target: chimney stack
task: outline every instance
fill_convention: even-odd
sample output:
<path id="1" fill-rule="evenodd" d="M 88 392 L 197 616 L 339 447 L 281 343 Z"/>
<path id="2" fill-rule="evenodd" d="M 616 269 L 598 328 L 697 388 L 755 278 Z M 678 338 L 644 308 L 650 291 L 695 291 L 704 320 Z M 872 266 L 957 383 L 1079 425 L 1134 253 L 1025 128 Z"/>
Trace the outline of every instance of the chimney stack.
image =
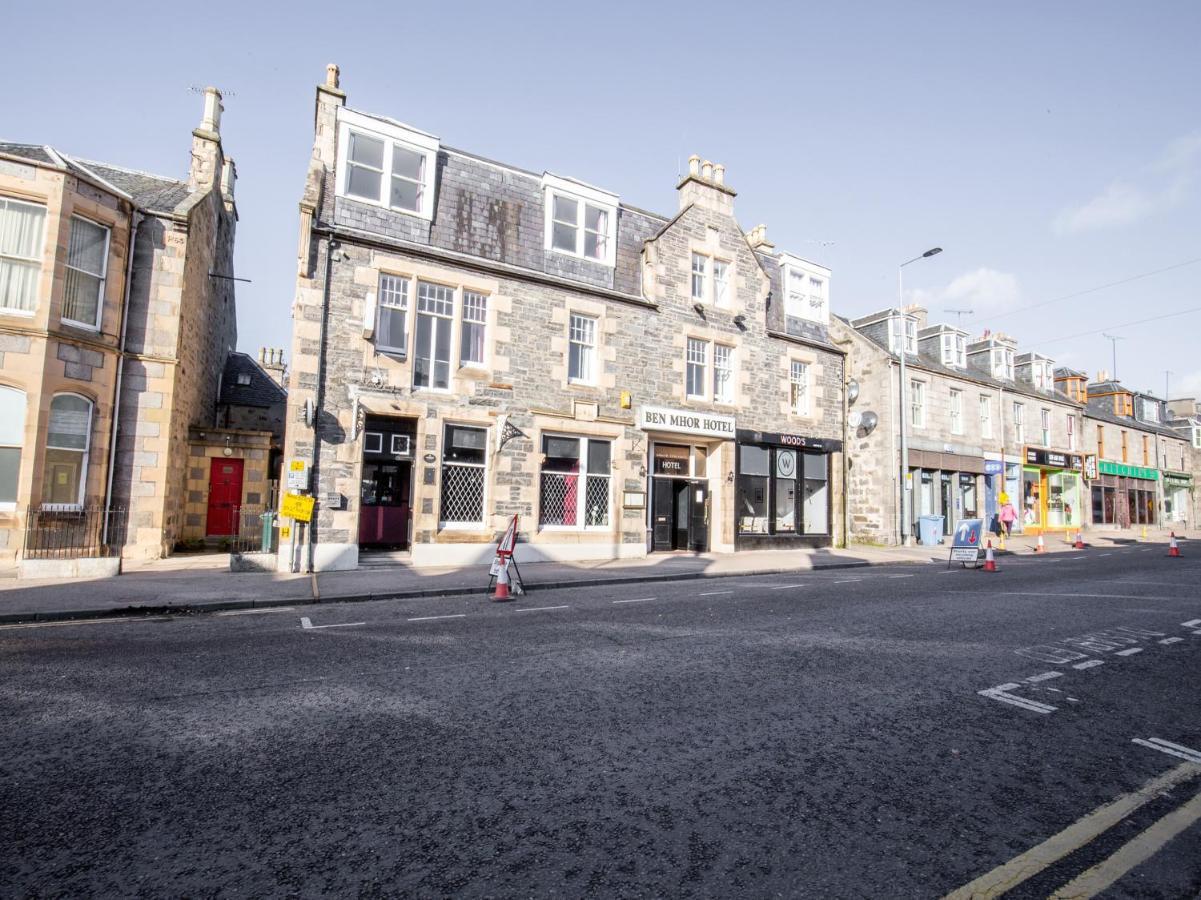
<path id="1" fill-rule="evenodd" d="M 286 365 L 284 361 L 284 353 L 282 349 L 274 348 L 260 348 L 260 365 L 280 387 L 286 387 Z"/>
<path id="2" fill-rule="evenodd" d="M 695 205 L 727 215 L 733 216 L 733 202 L 736 192 L 725 184 L 725 166 L 703 159 L 694 153 L 689 159 L 688 172 L 678 184 L 680 210 Z"/>
<path id="3" fill-rule="evenodd" d="M 768 240 L 767 233 L 767 226 L 764 224 L 758 224 L 751 229 L 747 234 L 747 240 L 752 249 L 761 252 L 769 254 L 775 249 L 774 245 Z"/>
<path id="4" fill-rule="evenodd" d="M 224 165 L 220 133 L 220 123 L 223 107 L 221 102 L 222 96 L 218 89 L 212 86 L 204 88 L 204 107 L 201 121 L 198 127 L 193 130 L 193 140 L 189 173 L 189 191 L 210 190 L 223 175 Z"/>

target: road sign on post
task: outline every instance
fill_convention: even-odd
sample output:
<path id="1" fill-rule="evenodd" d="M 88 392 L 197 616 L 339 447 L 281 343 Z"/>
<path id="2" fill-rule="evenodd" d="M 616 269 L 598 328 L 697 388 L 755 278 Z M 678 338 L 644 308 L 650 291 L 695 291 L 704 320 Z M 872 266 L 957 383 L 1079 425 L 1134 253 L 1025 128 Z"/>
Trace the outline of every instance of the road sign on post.
<path id="1" fill-rule="evenodd" d="M 948 561 L 948 568 L 952 562 L 958 561 L 965 566 L 967 562 L 972 562 L 975 566 L 978 562 L 982 549 L 983 519 L 961 519 L 957 525 Z"/>
<path id="2" fill-rule="evenodd" d="M 489 585 L 490 591 L 494 580 L 508 580 L 515 594 L 524 594 L 524 583 L 515 559 L 513 555 L 517 539 L 518 529 L 518 516 L 514 515 L 498 544 L 495 556 L 490 566 Z"/>
<path id="3" fill-rule="evenodd" d="M 311 521 L 314 504 L 314 497 L 288 493 L 283 496 L 281 507 L 281 516 L 300 522 L 307 522 Z"/>

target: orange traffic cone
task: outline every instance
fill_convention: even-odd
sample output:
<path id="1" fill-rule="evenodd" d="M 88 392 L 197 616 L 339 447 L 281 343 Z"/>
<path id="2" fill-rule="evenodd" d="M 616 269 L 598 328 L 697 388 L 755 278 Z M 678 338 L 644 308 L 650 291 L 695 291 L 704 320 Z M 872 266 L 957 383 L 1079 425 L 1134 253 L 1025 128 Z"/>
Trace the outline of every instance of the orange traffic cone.
<path id="1" fill-rule="evenodd" d="M 501 602 L 511 600 L 509 588 L 510 582 L 507 561 L 502 559 L 496 581 L 495 591 L 490 600 L 496 602 Z"/>
<path id="2" fill-rule="evenodd" d="M 1173 530 L 1170 535 L 1170 539 L 1168 556 L 1177 558 L 1181 557 L 1180 551 L 1178 546 L 1176 537 Z"/>
<path id="3" fill-rule="evenodd" d="M 1047 553 L 1046 548 L 1043 536 L 1041 533 L 1038 536 L 1038 541 L 1035 550 L 1036 553 Z"/>
<path id="4" fill-rule="evenodd" d="M 1074 545 L 1074 549 L 1085 549 L 1085 545 L 1082 538 L 1082 531 L 1078 529 Z"/>
<path id="5" fill-rule="evenodd" d="M 985 563 L 984 561 L 983 571 L 990 572 L 994 572 L 998 571 L 995 562 L 991 540 L 987 542 L 986 548 Z"/>

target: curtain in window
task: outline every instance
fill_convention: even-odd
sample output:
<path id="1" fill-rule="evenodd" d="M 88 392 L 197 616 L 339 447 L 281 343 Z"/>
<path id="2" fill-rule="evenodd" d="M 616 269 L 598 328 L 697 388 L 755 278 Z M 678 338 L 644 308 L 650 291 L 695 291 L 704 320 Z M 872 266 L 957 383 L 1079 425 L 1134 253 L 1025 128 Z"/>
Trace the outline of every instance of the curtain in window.
<path id="1" fill-rule="evenodd" d="M 0 386 L 0 503 L 16 503 L 18 479 L 24 433 L 26 397 L 24 392 L 11 388 Z"/>
<path id="2" fill-rule="evenodd" d="M 0 199 L 0 307 L 28 312 L 35 309 L 37 301 L 37 283 L 42 261 L 46 211 L 44 207 Z"/>
<path id="3" fill-rule="evenodd" d="M 92 326 L 97 325 L 105 271 L 108 230 L 103 227 L 75 217 L 71 223 L 64 291 L 62 318 Z"/>

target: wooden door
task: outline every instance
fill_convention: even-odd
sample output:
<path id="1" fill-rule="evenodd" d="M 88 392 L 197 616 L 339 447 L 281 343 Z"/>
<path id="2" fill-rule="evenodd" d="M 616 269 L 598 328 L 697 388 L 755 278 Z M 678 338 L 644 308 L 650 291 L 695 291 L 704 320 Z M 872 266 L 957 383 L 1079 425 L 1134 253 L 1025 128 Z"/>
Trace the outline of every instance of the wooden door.
<path id="1" fill-rule="evenodd" d="M 232 536 L 238 533 L 238 516 L 241 504 L 243 477 L 243 459 L 214 458 L 211 463 L 206 534 L 210 536 Z"/>

